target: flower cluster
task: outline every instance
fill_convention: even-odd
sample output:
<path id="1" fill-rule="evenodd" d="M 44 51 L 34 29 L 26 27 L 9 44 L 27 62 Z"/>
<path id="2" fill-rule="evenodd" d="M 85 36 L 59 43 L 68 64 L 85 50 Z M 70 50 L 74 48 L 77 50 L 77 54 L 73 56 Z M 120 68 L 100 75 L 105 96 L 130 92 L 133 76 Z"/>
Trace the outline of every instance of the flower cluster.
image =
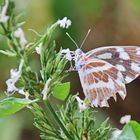
<path id="1" fill-rule="evenodd" d="M 29 97 L 29 93 L 24 91 L 24 89 L 20 89 L 16 87 L 16 84 L 20 77 L 21 77 L 23 64 L 24 64 L 24 60 L 21 60 L 20 63 L 18 70 L 16 69 L 11 69 L 10 72 L 10 79 L 9 79 L 6 81 L 7 89 L 6 93 L 8 96 L 14 94 L 15 92 L 19 92 L 17 93 L 24 95 L 27 100 Z"/>
<path id="2" fill-rule="evenodd" d="M 126 116 L 122 116 L 120 120 L 121 125 L 122 124 L 125 124 L 126 122 L 126 124 L 131 121 L 131 115 L 124 115 Z M 112 133 L 112 137 L 113 139 L 117 139 L 118 137 L 122 132 L 122 130 L 116 128 Z"/>
<path id="3" fill-rule="evenodd" d="M 41 49 L 43 44 L 41 42 L 35 49 L 37 54 L 41 54 Z"/>
<path id="4" fill-rule="evenodd" d="M 27 44 L 27 40 L 26 39 L 23 31 L 22 28 L 18 28 L 14 33 L 14 36 L 19 39 L 20 44 L 21 46 L 25 46 Z"/>
<path id="5" fill-rule="evenodd" d="M 18 91 L 17 87 L 15 85 L 17 81 L 18 81 L 20 77 L 22 72 L 22 67 L 24 62 L 25 61 L 21 60 L 18 70 L 16 69 L 11 69 L 10 72 L 10 80 L 9 78 L 6 82 L 7 86 L 7 92 L 6 93 L 10 94 L 16 92 L 14 91 Z"/>
<path id="6" fill-rule="evenodd" d="M 9 16 L 6 15 L 7 13 L 9 1 L 7 0 L 5 0 L 5 4 L 2 8 L 0 15 L 0 23 L 6 23 L 8 21 L 9 17 Z"/>
<path id="7" fill-rule="evenodd" d="M 80 97 L 76 96 L 76 100 L 77 100 L 80 112 L 83 112 L 86 108 L 87 110 L 87 105 L 85 104 L 83 100 L 80 99 Z"/>
<path id="8" fill-rule="evenodd" d="M 70 20 L 66 17 L 65 16 L 62 20 L 58 20 L 58 22 L 57 23 L 61 26 L 59 27 L 65 28 L 69 28 L 70 25 L 71 27 L 71 20 Z"/>
<path id="9" fill-rule="evenodd" d="M 72 61 L 72 57 L 71 52 L 69 48 L 65 49 L 64 48 L 61 52 L 62 56 L 64 54 L 67 60 Z"/>
<path id="10" fill-rule="evenodd" d="M 42 92 L 43 98 L 43 100 L 46 100 L 48 92 L 49 85 L 51 81 L 51 78 L 49 78 L 46 82 L 44 88 Z"/>
<path id="11" fill-rule="evenodd" d="M 126 115 L 122 117 L 121 116 L 120 123 L 123 124 L 130 122 L 131 118 L 131 115 Z"/>

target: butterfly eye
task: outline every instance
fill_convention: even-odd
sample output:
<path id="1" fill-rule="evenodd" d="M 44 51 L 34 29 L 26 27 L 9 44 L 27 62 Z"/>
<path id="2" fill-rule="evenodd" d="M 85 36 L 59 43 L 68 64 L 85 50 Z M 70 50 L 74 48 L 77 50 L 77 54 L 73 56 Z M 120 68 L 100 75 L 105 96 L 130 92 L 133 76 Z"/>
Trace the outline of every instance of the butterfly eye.
<path id="1" fill-rule="evenodd" d="M 78 48 L 75 52 L 76 55 L 81 55 L 82 53 L 83 52 L 79 49 Z"/>
<path id="2" fill-rule="evenodd" d="M 82 53 L 82 51 L 79 51 L 79 55 L 83 54 Z"/>

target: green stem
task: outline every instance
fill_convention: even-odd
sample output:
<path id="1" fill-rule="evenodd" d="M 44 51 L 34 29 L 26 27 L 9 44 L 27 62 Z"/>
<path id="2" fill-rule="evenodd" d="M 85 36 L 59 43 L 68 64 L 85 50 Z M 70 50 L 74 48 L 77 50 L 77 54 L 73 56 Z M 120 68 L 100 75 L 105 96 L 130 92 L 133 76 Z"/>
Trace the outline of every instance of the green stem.
<path id="1" fill-rule="evenodd" d="M 46 34 L 46 35 L 38 40 L 33 46 L 29 48 L 27 52 L 26 51 L 27 56 L 31 55 L 31 54 L 39 44 L 43 42 L 44 38 L 47 38 L 48 34 Z"/>
<path id="2" fill-rule="evenodd" d="M 9 31 L 8 31 L 3 23 L 0 23 L 0 24 L 2 27 L 4 31 L 5 35 L 7 35 L 7 37 L 11 40 L 12 39 L 10 35 L 9 36 Z"/>
<path id="3" fill-rule="evenodd" d="M 65 135 L 66 135 L 68 139 L 72 140 L 73 139 L 66 129 L 63 124 L 60 120 L 56 113 L 55 112 L 55 111 L 51 105 L 49 99 L 44 103 L 46 103 L 49 109 L 57 122 L 63 131 Z"/>
<path id="4" fill-rule="evenodd" d="M 43 44 L 47 41 L 49 42 L 49 38 L 50 39 L 52 34 L 56 27 L 57 27 L 58 23 L 57 22 L 54 24 L 49 28 L 47 30 L 45 34 L 32 46 L 28 49 L 26 53 L 27 55 L 28 56 L 32 54 L 32 53 L 35 49 L 40 43 L 44 43 Z"/>
<path id="5" fill-rule="evenodd" d="M 7 33 L 7 29 L 5 27 L 3 23 L 1 23 L 1 25 L 5 33 Z"/>

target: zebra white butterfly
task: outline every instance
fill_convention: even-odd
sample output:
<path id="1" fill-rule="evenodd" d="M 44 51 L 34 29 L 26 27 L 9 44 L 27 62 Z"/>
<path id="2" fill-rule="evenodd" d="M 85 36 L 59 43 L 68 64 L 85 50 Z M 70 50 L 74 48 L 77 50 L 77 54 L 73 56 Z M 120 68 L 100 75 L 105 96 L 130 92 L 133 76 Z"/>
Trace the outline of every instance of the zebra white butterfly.
<path id="1" fill-rule="evenodd" d="M 105 46 L 107 47 L 102 47 L 95 49 L 92 50 L 86 53 L 85 53 L 79 48 L 75 50 L 73 54 L 74 54 L 73 60 L 75 61 L 75 68 L 78 72 L 85 97 L 88 99 L 92 107 L 93 106 L 98 107 L 98 106 L 102 107 L 104 106 L 108 107 L 108 100 L 111 96 L 112 97 L 116 100 L 116 93 L 120 93 L 119 94 L 123 100 L 124 99 L 126 95 L 126 91 L 125 84 L 128 84 L 140 75 L 140 47 L 134 46 Z M 68 48 L 67 51 L 67 56 L 71 54 Z"/>

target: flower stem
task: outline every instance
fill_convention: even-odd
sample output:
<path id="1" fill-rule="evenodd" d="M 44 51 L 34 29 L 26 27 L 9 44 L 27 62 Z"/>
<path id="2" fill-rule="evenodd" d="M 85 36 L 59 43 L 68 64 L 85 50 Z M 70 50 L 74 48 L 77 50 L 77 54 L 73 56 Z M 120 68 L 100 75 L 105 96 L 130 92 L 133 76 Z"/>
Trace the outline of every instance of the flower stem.
<path id="1" fill-rule="evenodd" d="M 60 120 L 56 113 L 55 112 L 55 111 L 51 105 L 49 99 L 44 103 L 47 105 L 53 116 L 61 128 L 62 130 L 69 140 L 72 140 L 73 139 L 69 133 L 66 129 L 63 124 Z"/>

